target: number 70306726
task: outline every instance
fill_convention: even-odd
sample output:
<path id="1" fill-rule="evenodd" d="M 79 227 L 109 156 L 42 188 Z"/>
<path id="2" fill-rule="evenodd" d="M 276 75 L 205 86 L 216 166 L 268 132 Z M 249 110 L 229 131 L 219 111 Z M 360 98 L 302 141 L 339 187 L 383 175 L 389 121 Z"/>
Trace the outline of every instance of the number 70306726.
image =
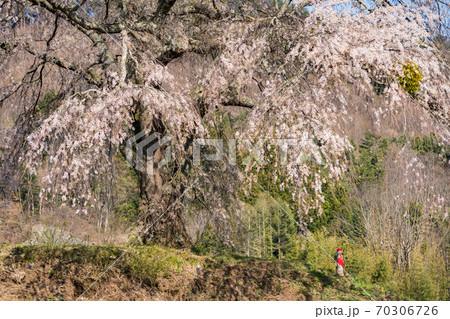
<path id="1" fill-rule="evenodd" d="M 438 315 L 438 310 L 437 306 L 429 307 L 431 306 L 399 306 L 401 307 L 395 306 L 376 306 L 378 310 L 377 311 L 377 315 L 387 315 L 385 316 L 391 315 L 395 316 L 396 315 Z"/>

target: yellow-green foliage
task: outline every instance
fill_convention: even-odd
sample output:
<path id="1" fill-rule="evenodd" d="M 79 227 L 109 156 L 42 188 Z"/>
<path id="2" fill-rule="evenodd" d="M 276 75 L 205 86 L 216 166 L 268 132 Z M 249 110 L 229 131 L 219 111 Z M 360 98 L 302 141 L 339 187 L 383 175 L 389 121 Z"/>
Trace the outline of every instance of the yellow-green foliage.
<path id="1" fill-rule="evenodd" d="M 351 275 L 360 280 L 368 282 L 378 282 L 380 277 L 386 280 L 387 274 L 380 275 L 380 266 L 379 262 L 385 258 L 382 256 L 377 256 L 369 251 L 367 248 L 351 243 L 346 239 L 332 236 L 327 236 L 322 233 L 317 233 L 312 235 L 306 246 L 306 260 L 312 267 L 332 272 L 335 272 L 335 265 L 333 260 L 335 251 L 339 247 L 343 249 L 344 261 L 345 268 Z"/>
<path id="2" fill-rule="evenodd" d="M 405 61 L 407 62 L 403 65 L 403 76 L 399 76 L 398 80 L 399 80 L 400 85 L 404 88 L 406 92 L 413 96 L 419 92 L 420 88 L 420 84 L 422 80 L 422 74 L 419 68 L 415 63 L 409 61 Z"/>
<path id="3" fill-rule="evenodd" d="M 445 300 L 449 297 L 446 289 L 447 281 L 447 274 L 445 268 L 444 258 L 439 247 L 428 247 L 423 244 L 421 248 L 416 248 L 413 252 L 411 260 L 411 264 L 408 271 L 402 274 L 398 273 L 392 283 L 395 289 L 403 299 L 424 300 Z"/>
<path id="4" fill-rule="evenodd" d="M 335 272 L 335 263 L 329 256 L 333 257 L 337 247 L 343 248 L 345 270 L 352 276 L 360 282 L 373 283 L 382 286 L 398 295 L 400 299 L 409 300 L 445 300 L 447 296 L 446 286 L 447 280 L 447 274 L 445 268 L 445 263 L 440 248 L 436 246 L 430 247 L 424 244 L 413 251 L 411 255 L 411 262 L 408 270 L 397 268 L 393 257 L 387 252 L 374 252 L 373 249 L 352 243 L 344 238 L 326 235 L 322 233 L 315 233 L 305 245 L 304 255 L 305 261 L 310 268 L 320 270 L 324 272 Z"/>
<path id="5" fill-rule="evenodd" d="M 332 272 L 335 271 L 335 266 L 333 261 L 329 256 L 333 257 L 333 254 L 337 247 L 340 247 L 346 250 L 346 247 L 348 243 L 335 237 L 326 237 L 323 233 L 317 232 L 315 235 L 311 235 L 305 246 L 305 260 L 308 265 L 314 268 L 320 269 L 323 271 L 328 271 Z"/>

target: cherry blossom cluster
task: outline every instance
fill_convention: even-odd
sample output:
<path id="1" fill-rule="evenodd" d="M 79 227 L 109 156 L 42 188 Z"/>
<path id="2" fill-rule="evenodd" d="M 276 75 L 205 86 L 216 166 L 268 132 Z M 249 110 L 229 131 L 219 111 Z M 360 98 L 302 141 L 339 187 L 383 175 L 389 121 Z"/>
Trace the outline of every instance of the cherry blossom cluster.
<path id="1" fill-rule="evenodd" d="M 152 116 L 161 120 L 176 142 L 174 152 L 184 152 L 183 147 L 188 135 L 202 135 L 202 128 L 200 119 L 192 109 L 192 105 L 186 102 L 182 96 L 174 96 L 163 90 L 156 90 L 153 85 L 134 86 L 130 84 L 118 86 L 119 78 L 117 74 L 111 74 L 109 81 L 114 88 L 84 91 L 69 98 L 53 113 L 41 123 L 27 138 L 27 151 L 22 160 L 31 173 L 37 173 L 43 162 L 47 164 L 48 174 L 42 178 L 43 186 L 41 196 L 45 193 L 59 194 L 63 202 L 70 201 L 73 205 L 78 204 L 86 205 L 96 200 L 93 196 L 93 189 L 95 185 L 95 178 L 108 173 L 113 155 L 129 136 L 133 134 L 134 115 L 138 108 L 148 116 Z"/>

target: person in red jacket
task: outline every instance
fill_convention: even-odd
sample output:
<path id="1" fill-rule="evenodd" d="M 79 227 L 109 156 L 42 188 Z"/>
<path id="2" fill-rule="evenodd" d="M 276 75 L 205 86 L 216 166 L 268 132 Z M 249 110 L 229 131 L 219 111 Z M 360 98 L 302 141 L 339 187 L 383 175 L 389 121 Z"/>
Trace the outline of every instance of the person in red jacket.
<path id="1" fill-rule="evenodd" d="M 336 254 L 335 254 L 336 272 L 340 277 L 344 276 L 344 261 L 341 248 L 337 248 Z"/>

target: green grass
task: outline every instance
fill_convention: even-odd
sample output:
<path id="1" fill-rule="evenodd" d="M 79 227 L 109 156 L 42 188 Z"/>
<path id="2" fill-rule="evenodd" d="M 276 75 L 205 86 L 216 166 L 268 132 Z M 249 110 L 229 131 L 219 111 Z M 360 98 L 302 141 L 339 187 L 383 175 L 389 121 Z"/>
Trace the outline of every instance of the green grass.
<path id="1" fill-rule="evenodd" d="M 85 269 L 89 274 L 89 278 L 97 277 L 118 259 L 113 268 L 119 271 L 134 282 L 157 289 L 159 281 L 177 274 L 183 276 L 185 272 L 192 281 L 195 276 L 195 269 L 198 264 L 202 266 L 202 274 L 208 272 L 212 279 L 206 284 L 205 289 L 200 291 L 201 297 L 206 299 L 223 298 L 229 290 L 230 282 L 240 287 L 254 287 L 254 294 L 247 298 L 260 300 L 290 287 L 308 299 L 329 300 L 354 300 L 369 299 L 369 295 L 376 299 L 385 299 L 386 291 L 376 285 L 363 282 L 354 282 L 349 279 L 336 277 L 332 270 L 307 267 L 302 260 L 292 261 L 283 261 L 244 257 L 236 255 L 229 255 L 216 257 L 196 255 L 189 251 L 173 249 L 160 246 L 139 246 L 135 247 L 115 246 L 76 246 L 20 245 L 12 247 L 3 247 L 0 251 L 6 258 L 10 258 L 17 265 L 27 267 L 31 263 L 50 265 L 47 270 L 52 277 L 63 279 L 69 269 Z M 272 283 L 268 291 L 265 287 L 267 282 Z M 196 299 L 198 295 L 192 294 L 189 298 Z M 55 296 L 49 296 L 48 300 L 55 300 Z"/>
<path id="2" fill-rule="evenodd" d="M 124 247 L 120 246 L 61 246 L 39 245 L 21 245 L 15 247 L 11 250 L 11 254 L 17 263 L 26 263 L 42 261 L 49 262 L 50 264 L 63 266 L 69 264 L 83 266 L 87 265 L 92 266 L 99 272 L 104 271 L 115 262 L 115 260 L 119 259 L 114 265 L 123 271 L 129 278 L 136 279 L 152 287 L 159 277 L 167 277 L 174 272 L 179 272 L 187 266 L 195 266 L 203 263 L 204 258 L 192 254 L 187 252 L 163 247 L 155 246 Z M 60 268 L 56 267 L 54 271 L 56 271 Z"/>

